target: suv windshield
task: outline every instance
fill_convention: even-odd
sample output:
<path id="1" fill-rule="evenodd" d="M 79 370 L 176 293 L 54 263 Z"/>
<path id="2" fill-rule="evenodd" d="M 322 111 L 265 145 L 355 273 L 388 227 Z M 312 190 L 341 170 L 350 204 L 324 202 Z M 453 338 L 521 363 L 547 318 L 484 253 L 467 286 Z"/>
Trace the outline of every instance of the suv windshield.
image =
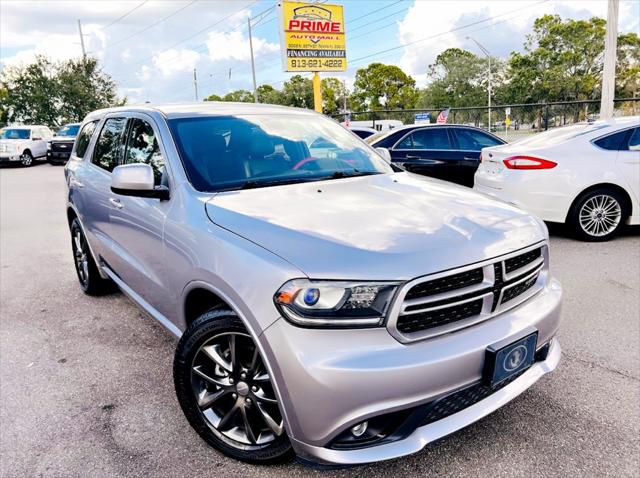
<path id="1" fill-rule="evenodd" d="M 63 126 L 57 133 L 57 136 L 67 136 L 74 137 L 77 135 L 80 125 L 78 124 L 75 124 L 71 125 L 67 125 Z"/>
<path id="2" fill-rule="evenodd" d="M 254 115 L 193 117 L 173 119 L 169 123 L 190 181 L 200 191 L 216 191 L 247 188 L 392 172 L 391 168 L 374 152 L 349 132 L 333 121 L 319 116 L 291 114 L 277 115 Z"/>
<path id="3" fill-rule="evenodd" d="M 21 129 L 15 128 L 8 128 L 0 131 L 0 139 L 30 139 L 30 130 L 22 128 Z"/>

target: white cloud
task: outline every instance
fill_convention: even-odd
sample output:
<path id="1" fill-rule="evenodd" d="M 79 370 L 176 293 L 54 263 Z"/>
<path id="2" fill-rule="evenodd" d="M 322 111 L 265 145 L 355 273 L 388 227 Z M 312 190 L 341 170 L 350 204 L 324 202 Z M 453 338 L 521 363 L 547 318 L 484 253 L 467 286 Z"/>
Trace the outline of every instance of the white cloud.
<path id="1" fill-rule="evenodd" d="M 245 61 L 250 59 L 250 49 L 248 37 L 241 31 L 234 31 L 228 33 L 218 31 L 209 33 L 207 42 L 206 42 L 209 57 L 212 61 L 225 60 L 234 60 Z M 254 55 L 256 58 L 279 51 L 279 45 L 274 43 L 270 43 L 263 38 L 257 37 L 253 37 L 253 45 Z"/>
<path id="2" fill-rule="evenodd" d="M 607 1 L 567 1 L 543 2 L 532 0 L 525 2 L 461 0 L 441 0 L 425 2 L 416 1 L 399 23 L 398 35 L 400 42 L 406 46 L 397 62 L 400 67 L 423 82 L 426 77 L 426 71 L 429 64 L 433 63 L 437 55 L 447 48 L 455 47 L 467 49 L 481 55 L 483 54 L 474 43 L 465 37 L 471 36 L 485 46 L 494 56 L 506 57 L 512 50 L 520 50 L 532 26 L 534 19 L 546 14 L 558 14 L 564 18 L 586 19 L 595 16 L 606 18 L 607 8 Z M 620 31 L 638 30 L 638 0 L 623 0 L 620 5 Z M 491 17 L 491 21 L 482 21 Z M 413 43 L 426 38 L 430 39 Z"/>
<path id="3" fill-rule="evenodd" d="M 169 76 L 179 72 L 189 71 L 194 68 L 201 56 L 198 52 L 188 49 L 168 49 L 170 50 L 165 50 L 153 56 L 153 65 L 165 76 Z"/>

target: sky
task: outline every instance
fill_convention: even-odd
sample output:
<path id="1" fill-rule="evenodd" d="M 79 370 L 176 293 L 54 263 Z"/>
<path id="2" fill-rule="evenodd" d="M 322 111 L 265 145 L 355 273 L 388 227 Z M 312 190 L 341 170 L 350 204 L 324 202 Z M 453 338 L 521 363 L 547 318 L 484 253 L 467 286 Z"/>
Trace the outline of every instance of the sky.
<path id="1" fill-rule="evenodd" d="M 199 99 L 213 93 L 221 95 L 235 89 L 252 89 L 247 19 L 251 18 L 258 85 L 268 83 L 279 89 L 291 75 L 282 71 L 275 0 L 63 0 L 0 0 L 0 68 L 13 64 L 30 62 L 36 54 L 44 54 L 56 60 L 80 57 L 82 53 L 77 23 L 80 19 L 87 53 L 98 58 L 102 67 L 116 82 L 119 94 L 128 98 L 130 102 L 178 102 L 195 100 L 193 69 L 197 70 Z M 511 51 L 520 51 L 535 19 L 545 14 L 559 14 L 562 18 L 585 19 L 595 16 L 606 18 L 607 0 L 330 0 L 344 5 L 347 40 L 348 71 L 331 75 L 345 80 L 351 86 L 357 69 L 375 61 L 397 65 L 413 76 L 421 87 L 427 83 L 426 70 L 440 52 L 449 47 L 465 48 L 479 55 L 483 54 L 470 38 L 479 42 L 494 56 L 507 57 Z M 640 32 L 640 0 L 620 0 L 619 28 L 621 32 Z"/>

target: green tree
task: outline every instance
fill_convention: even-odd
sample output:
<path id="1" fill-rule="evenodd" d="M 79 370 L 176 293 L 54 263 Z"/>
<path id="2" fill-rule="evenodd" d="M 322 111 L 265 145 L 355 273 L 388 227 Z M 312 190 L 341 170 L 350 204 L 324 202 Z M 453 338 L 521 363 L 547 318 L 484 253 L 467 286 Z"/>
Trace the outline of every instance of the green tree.
<path id="1" fill-rule="evenodd" d="M 254 102 L 254 95 L 249 91 L 243 89 L 239 89 L 228 93 L 222 98 L 222 101 L 229 102 Z"/>
<path id="2" fill-rule="evenodd" d="M 324 114 L 331 115 L 342 112 L 344 108 L 345 100 L 348 104 L 348 92 L 343 82 L 337 78 L 333 77 L 329 77 L 321 80 L 322 95 L 323 103 L 323 110 Z"/>
<path id="3" fill-rule="evenodd" d="M 9 66 L 0 72 L 0 89 L 6 90 L 6 96 L 2 103 L 3 114 L 8 122 L 38 123 L 56 127 L 70 121 L 79 121 L 88 113 L 96 109 L 123 104 L 124 100 L 118 100 L 115 84 L 109 76 L 100 70 L 96 59 L 71 60 L 55 63 L 43 56 L 37 56 L 33 63 L 23 66 Z"/>
<path id="4" fill-rule="evenodd" d="M 4 87 L 0 85 L 0 128 L 8 123 L 7 122 L 8 112 L 5 107 L 8 97 L 8 90 Z"/>
<path id="5" fill-rule="evenodd" d="M 223 101 L 223 99 L 221 96 L 214 94 L 212 94 L 208 96 L 202 101 Z"/>
<path id="6" fill-rule="evenodd" d="M 276 89 L 272 86 L 268 84 L 264 84 L 257 87 L 257 95 L 260 103 L 280 105 L 283 104 L 284 100 L 282 92 Z"/>
<path id="7" fill-rule="evenodd" d="M 283 104 L 289 106 L 312 109 L 314 105 L 313 98 L 313 94 L 312 81 L 299 75 L 294 75 L 289 80 L 284 83 L 282 92 L 283 100 Z"/>
<path id="8" fill-rule="evenodd" d="M 618 36 L 617 58 L 616 87 L 616 95 L 620 97 L 636 97 L 640 92 L 640 37 L 635 33 L 628 33 Z"/>
<path id="9" fill-rule="evenodd" d="M 421 92 L 418 106 L 428 108 L 459 107 L 483 105 L 487 102 L 488 82 L 488 62 L 487 58 L 481 58 L 468 51 L 456 48 L 450 48 L 438 55 L 435 62 L 428 67 L 427 76 L 430 81 L 426 88 Z M 500 71 L 502 67 L 498 59 L 492 57 L 492 86 L 495 90 L 501 79 Z"/>
<path id="10" fill-rule="evenodd" d="M 62 64 L 58 69 L 56 80 L 58 84 L 58 100 L 65 106 L 60 110 L 62 122 L 80 122 L 87 113 L 107 106 L 122 105 L 127 100 L 119 100 L 116 93 L 116 86 L 113 80 L 99 68 L 97 59 L 90 57 L 86 59 L 70 60 Z"/>
<path id="11" fill-rule="evenodd" d="M 557 15 L 546 15 L 535 20 L 532 33 L 527 37 L 524 54 L 512 53 L 508 68 L 509 87 L 504 96 L 514 101 L 548 101 L 594 99 L 599 97 L 606 21 L 599 18 L 592 18 L 588 20 L 563 20 Z"/>
<path id="12" fill-rule="evenodd" d="M 355 105 L 360 108 L 364 107 L 371 110 L 380 109 L 406 109 L 415 107 L 418 95 L 414 79 L 405 73 L 397 66 L 378 63 L 372 63 L 365 68 L 357 70 L 354 86 L 353 100 Z"/>

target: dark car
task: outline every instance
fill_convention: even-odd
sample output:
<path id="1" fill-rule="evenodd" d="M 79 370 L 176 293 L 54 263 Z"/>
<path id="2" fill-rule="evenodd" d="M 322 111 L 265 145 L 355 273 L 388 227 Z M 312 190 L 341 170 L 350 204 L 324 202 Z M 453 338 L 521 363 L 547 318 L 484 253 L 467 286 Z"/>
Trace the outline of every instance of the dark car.
<path id="1" fill-rule="evenodd" d="M 81 123 L 72 123 L 62 127 L 48 143 L 47 148 L 47 160 L 53 164 L 65 164 L 69 158 Z"/>
<path id="2" fill-rule="evenodd" d="M 478 128 L 464 125 L 444 125 L 413 125 L 394 130 L 372 142 L 372 146 L 378 148 L 382 147 L 389 150 L 393 163 L 408 171 L 472 187 L 475 173 L 479 165 L 481 148 L 503 144 L 504 140 L 492 134 Z"/>

